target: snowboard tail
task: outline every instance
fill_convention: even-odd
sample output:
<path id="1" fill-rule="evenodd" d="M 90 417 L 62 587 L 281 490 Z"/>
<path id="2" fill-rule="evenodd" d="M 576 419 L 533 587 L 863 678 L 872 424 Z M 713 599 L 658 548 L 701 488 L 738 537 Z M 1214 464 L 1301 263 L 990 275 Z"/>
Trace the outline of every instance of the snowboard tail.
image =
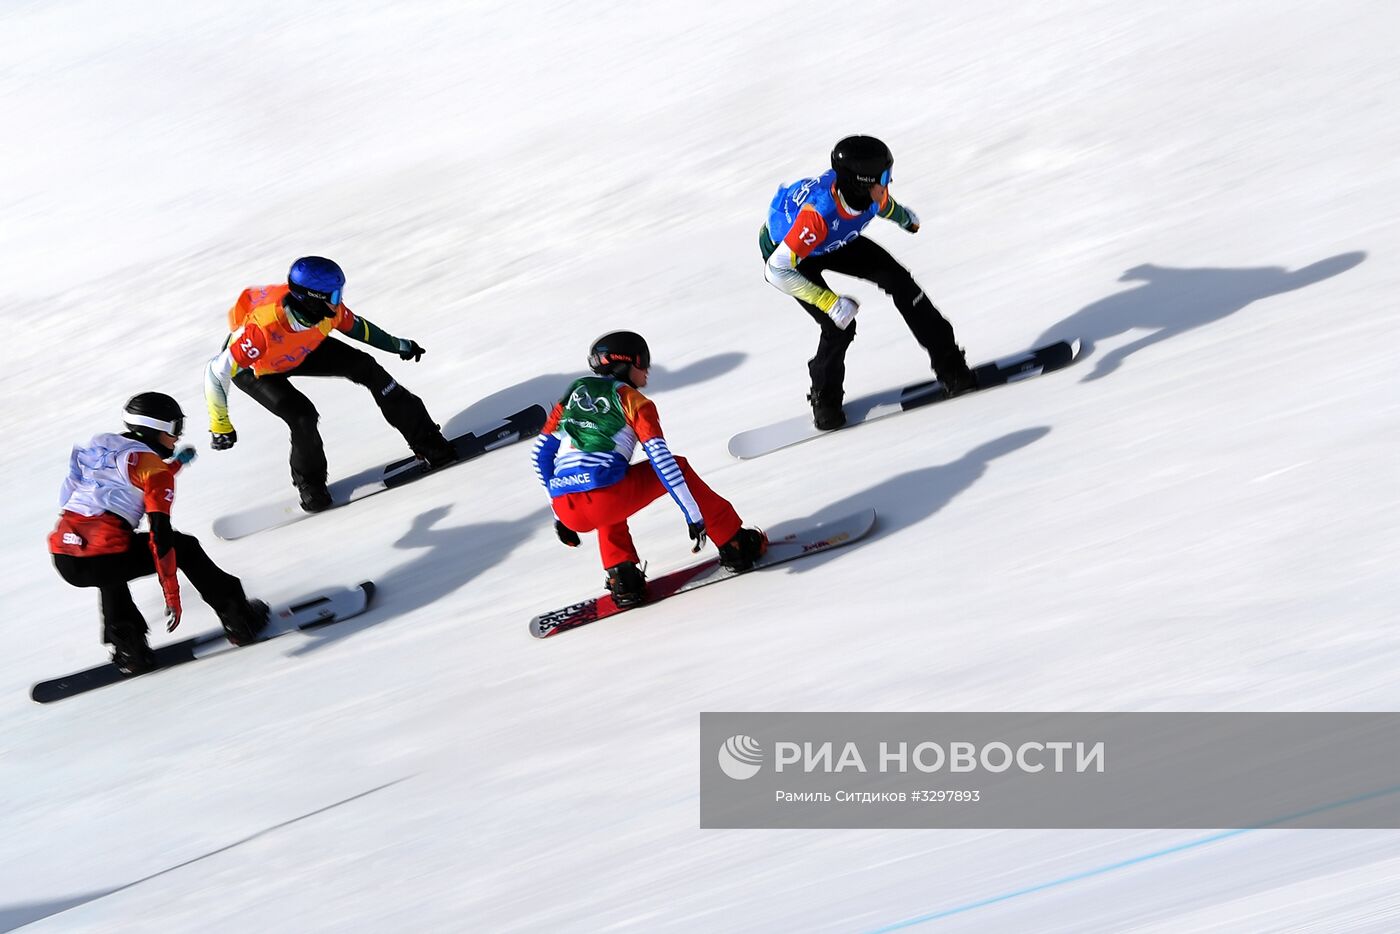
<path id="1" fill-rule="evenodd" d="M 529 624 L 530 633 L 537 638 L 546 638 L 629 610 L 649 606 L 675 595 L 799 558 L 846 545 L 863 538 L 875 526 L 876 514 L 872 508 L 836 520 L 795 530 L 770 539 L 767 550 L 749 571 L 738 572 L 724 568 L 716 556 L 647 581 L 646 601 L 635 607 L 618 608 L 610 594 L 594 597 L 536 617 Z"/>
<path id="2" fill-rule="evenodd" d="M 144 677 L 163 670 L 236 649 L 221 630 L 191 637 L 153 649 L 158 667 L 146 675 L 126 676 L 110 662 L 33 685 L 30 699 L 42 704 L 61 700 L 137 677 Z M 366 581 L 353 588 L 336 588 L 319 591 L 271 609 L 268 626 L 253 645 L 296 631 L 308 630 L 336 623 L 364 613 L 375 595 L 375 583 Z"/>

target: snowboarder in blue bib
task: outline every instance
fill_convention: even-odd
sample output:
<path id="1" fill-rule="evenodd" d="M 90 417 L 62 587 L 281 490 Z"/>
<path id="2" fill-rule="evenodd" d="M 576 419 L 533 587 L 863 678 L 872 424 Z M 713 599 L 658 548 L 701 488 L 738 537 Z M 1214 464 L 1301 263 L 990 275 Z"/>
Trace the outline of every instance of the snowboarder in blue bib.
<path id="1" fill-rule="evenodd" d="M 860 234 L 875 216 L 891 220 L 910 233 L 919 231 L 919 218 L 889 195 L 893 157 L 888 147 L 875 137 L 857 135 L 840 140 L 831 153 L 831 171 L 779 187 L 759 236 L 767 281 L 796 300 L 822 330 L 816 354 L 809 362 L 811 385 L 809 396 L 816 429 L 840 429 L 846 421 L 842 407 L 846 352 L 855 335 L 856 299 L 832 292 L 822 274 L 831 271 L 870 281 L 889 295 L 917 340 L 928 351 L 932 368 L 948 394 L 954 395 L 976 388 L 976 381 L 950 326 L 908 271 L 880 246 Z"/>

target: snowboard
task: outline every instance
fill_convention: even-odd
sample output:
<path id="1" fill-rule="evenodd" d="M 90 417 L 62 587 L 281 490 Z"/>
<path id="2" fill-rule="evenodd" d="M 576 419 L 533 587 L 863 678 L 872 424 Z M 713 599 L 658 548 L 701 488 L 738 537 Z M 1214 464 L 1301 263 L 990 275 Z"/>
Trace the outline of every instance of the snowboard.
<path id="1" fill-rule="evenodd" d="M 219 629 L 155 648 L 158 667 L 145 675 L 125 676 L 110 662 L 33 685 L 30 699 L 42 704 L 51 703 L 134 678 L 145 677 L 165 669 L 236 649 Z M 353 588 L 333 587 L 272 608 L 267 626 L 256 644 L 293 632 L 313 629 L 348 619 L 364 612 L 375 594 L 375 583 L 366 581 Z"/>
<path id="2" fill-rule="evenodd" d="M 647 581 L 647 600 L 638 607 L 618 608 L 609 594 L 591 598 L 534 618 L 529 623 L 530 634 L 538 638 L 546 638 L 626 611 L 650 606 L 672 596 L 748 573 L 731 571 L 721 566 L 716 556 Z M 875 526 L 876 514 L 873 508 L 835 520 L 801 528 L 782 534 L 776 529 L 765 553 L 750 570 L 758 570 L 849 544 L 862 538 Z"/>
<path id="3" fill-rule="evenodd" d="M 502 426 L 479 433 L 467 433 L 451 440 L 458 459 L 434 471 L 417 458 L 408 457 L 351 477 L 332 482 L 328 487 L 334 504 L 328 512 L 373 495 L 401 486 L 442 470 L 446 470 L 496 449 L 537 435 L 547 419 L 547 413 L 541 405 L 534 405 L 508 416 Z M 290 496 L 284 500 L 259 505 L 218 518 L 213 523 L 214 535 L 225 540 L 234 540 L 299 521 L 322 513 L 308 513 L 301 509 L 299 497 Z"/>
<path id="4" fill-rule="evenodd" d="M 978 388 L 954 398 L 958 398 L 998 386 L 1023 380 L 1069 366 L 1079 354 L 1080 342 L 1076 340 L 1058 342 L 999 359 L 973 368 L 978 380 Z M 846 428 L 950 399 L 936 379 L 863 396 L 845 403 Z M 830 433 L 813 427 L 811 415 L 807 413 L 765 426 L 741 432 L 729 440 L 728 450 L 732 456 L 742 459 L 753 458 Z"/>

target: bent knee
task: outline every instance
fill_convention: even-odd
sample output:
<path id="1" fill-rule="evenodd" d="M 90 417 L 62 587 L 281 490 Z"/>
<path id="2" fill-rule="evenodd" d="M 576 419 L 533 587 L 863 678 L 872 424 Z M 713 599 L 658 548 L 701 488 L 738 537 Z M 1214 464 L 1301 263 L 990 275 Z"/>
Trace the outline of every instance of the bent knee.
<path id="1" fill-rule="evenodd" d="M 348 376 L 352 382 L 365 387 L 378 394 L 386 394 L 392 390 L 400 388 L 388 371 L 377 361 L 365 354 L 362 361 L 357 361 L 357 365 L 349 372 Z"/>

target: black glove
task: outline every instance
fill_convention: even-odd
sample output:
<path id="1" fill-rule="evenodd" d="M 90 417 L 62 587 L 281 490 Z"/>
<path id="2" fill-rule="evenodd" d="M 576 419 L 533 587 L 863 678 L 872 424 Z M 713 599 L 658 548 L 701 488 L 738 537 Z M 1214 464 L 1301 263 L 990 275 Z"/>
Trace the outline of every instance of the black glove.
<path id="1" fill-rule="evenodd" d="M 692 553 L 698 553 L 704 546 L 708 539 L 706 527 L 703 521 L 688 523 L 688 534 L 693 543 Z"/>
<path id="2" fill-rule="evenodd" d="M 236 443 L 237 437 L 236 431 L 232 431 L 225 433 L 211 432 L 211 449 L 218 451 L 231 449 Z"/>
<path id="3" fill-rule="evenodd" d="M 400 338 L 398 340 L 398 354 L 402 360 L 417 362 L 425 352 L 425 349 L 412 340 Z"/>
<path id="4" fill-rule="evenodd" d="M 562 521 L 556 520 L 555 525 L 555 531 L 558 538 L 563 544 L 569 547 L 577 547 L 581 544 L 581 540 L 578 534 L 574 531 L 566 526 Z"/>

